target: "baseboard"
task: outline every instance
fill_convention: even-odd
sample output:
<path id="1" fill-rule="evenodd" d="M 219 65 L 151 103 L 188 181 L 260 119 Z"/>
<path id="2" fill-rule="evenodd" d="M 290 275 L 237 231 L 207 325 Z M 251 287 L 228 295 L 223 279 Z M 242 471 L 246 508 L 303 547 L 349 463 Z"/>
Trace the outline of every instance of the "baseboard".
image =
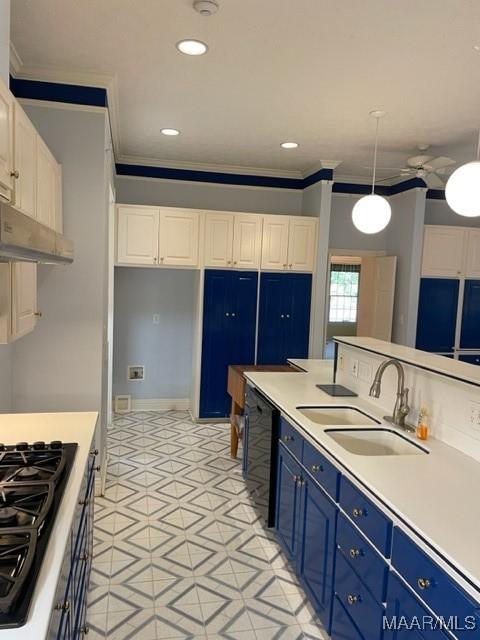
<path id="1" fill-rule="evenodd" d="M 131 411 L 157 411 L 180 410 L 189 410 L 190 406 L 190 400 L 187 398 L 172 398 L 174 399 L 164 398 L 138 399 L 132 398 L 131 407 Z"/>

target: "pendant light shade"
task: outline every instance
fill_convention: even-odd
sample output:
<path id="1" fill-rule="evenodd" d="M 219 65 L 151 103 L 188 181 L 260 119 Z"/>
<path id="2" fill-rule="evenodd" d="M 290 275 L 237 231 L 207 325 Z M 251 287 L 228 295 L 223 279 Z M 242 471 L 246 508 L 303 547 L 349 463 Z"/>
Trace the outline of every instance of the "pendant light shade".
<path id="1" fill-rule="evenodd" d="M 388 224 L 391 218 L 391 207 L 389 203 L 385 198 L 374 193 L 375 183 L 378 141 L 378 137 L 379 119 L 385 115 L 385 111 L 371 111 L 369 115 L 377 119 L 376 128 L 372 184 L 372 193 L 359 199 L 354 206 L 352 212 L 352 220 L 355 227 L 360 231 L 367 234 L 374 234 L 383 230 Z"/>
<path id="2" fill-rule="evenodd" d="M 387 226 L 391 218 L 391 207 L 388 201 L 381 196 L 375 194 L 371 194 L 361 198 L 353 207 L 352 216 L 353 223 L 358 230 L 367 234 L 374 234 L 379 232 Z"/>
<path id="3" fill-rule="evenodd" d="M 480 161 L 476 160 L 463 165 L 454 171 L 448 180 L 445 189 L 445 195 L 447 203 L 454 212 L 460 215 L 468 217 L 475 217 L 480 216 Z"/>

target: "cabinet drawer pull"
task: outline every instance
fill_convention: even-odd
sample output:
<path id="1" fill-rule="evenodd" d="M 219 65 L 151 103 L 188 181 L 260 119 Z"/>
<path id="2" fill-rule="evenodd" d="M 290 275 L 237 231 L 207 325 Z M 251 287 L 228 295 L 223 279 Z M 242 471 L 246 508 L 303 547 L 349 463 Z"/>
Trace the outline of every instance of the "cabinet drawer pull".
<path id="1" fill-rule="evenodd" d="M 417 581 L 418 586 L 421 590 L 425 590 L 431 587 L 431 583 L 430 579 L 426 578 L 419 578 Z"/>
<path id="2" fill-rule="evenodd" d="M 70 603 L 67 599 L 65 602 L 60 602 L 55 605 L 55 610 L 59 610 L 68 611 L 70 608 Z"/>
<path id="3" fill-rule="evenodd" d="M 356 548 L 352 548 L 349 550 L 349 554 L 352 559 L 357 559 L 361 554 L 360 550 Z"/>
<path id="4" fill-rule="evenodd" d="M 358 603 L 359 601 L 360 603 L 360 596 L 351 594 L 348 594 L 347 599 L 349 605 L 353 605 Z"/>
<path id="5" fill-rule="evenodd" d="M 90 451 L 90 455 L 95 456 L 97 456 L 99 452 L 98 449 L 94 449 Z"/>
<path id="6" fill-rule="evenodd" d="M 101 467 L 102 466 L 99 465 L 95 466 L 94 470 L 97 472 L 100 472 L 101 471 Z"/>
<path id="7" fill-rule="evenodd" d="M 289 435 L 285 435 L 283 438 L 283 441 L 286 443 L 293 440 L 293 437 Z"/>
<path id="8" fill-rule="evenodd" d="M 359 508 L 354 508 L 352 511 L 352 513 L 355 518 L 359 518 L 365 515 L 365 513 L 363 509 Z"/>
<path id="9" fill-rule="evenodd" d="M 322 472 L 324 471 L 324 467 L 322 465 L 318 465 L 314 464 L 315 465 L 312 465 L 311 469 L 313 473 Z"/>

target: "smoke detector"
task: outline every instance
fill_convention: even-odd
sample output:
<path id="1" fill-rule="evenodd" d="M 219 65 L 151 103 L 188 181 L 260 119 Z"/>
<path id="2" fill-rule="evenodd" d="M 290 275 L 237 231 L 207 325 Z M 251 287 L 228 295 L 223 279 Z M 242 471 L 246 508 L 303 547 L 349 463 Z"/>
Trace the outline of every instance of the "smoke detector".
<path id="1" fill-rule="evenodd" d="M 208 17 L 214 14 L 218 11 L 219 7 L 217 0 L 194 0 L 193 5 L 194 9 L 203 16 Z"/>

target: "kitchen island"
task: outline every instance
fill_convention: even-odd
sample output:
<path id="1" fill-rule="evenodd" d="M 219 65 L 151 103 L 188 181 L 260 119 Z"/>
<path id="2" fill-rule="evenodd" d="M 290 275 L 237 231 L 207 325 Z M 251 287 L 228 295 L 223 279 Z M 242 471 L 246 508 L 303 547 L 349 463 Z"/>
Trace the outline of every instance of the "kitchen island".
<path id="1" fill-rule="evenodd" d="M 26 623 L 22 627 L 0 629 L 0 640 L 32 640 L 44 640 L 57 635 L 48 636 L 53 613 L 60 615 L 75 604 L 75 602 L 62 610 L 63 603 L 57 603 L 56 598 L 60 582 L 69 575 L 63 576 L 65 568 L 65 555 L 69 552 L 79 506 L 79 497 L 84 487 L 87 469 L 93 469 L 94 457 L 92 450 L 92 443 L 97 422 L 98 414 L 94 412 L 76 413 L 8 414 L 0 414 L 0 429 L 2 442 L 8 445 L 23 441 L 29 444 L 40 441 L 47 443 L 58 441 L 77 444 L 75 456 L 59 507 L 55 517 L 34 589 Z"/>

